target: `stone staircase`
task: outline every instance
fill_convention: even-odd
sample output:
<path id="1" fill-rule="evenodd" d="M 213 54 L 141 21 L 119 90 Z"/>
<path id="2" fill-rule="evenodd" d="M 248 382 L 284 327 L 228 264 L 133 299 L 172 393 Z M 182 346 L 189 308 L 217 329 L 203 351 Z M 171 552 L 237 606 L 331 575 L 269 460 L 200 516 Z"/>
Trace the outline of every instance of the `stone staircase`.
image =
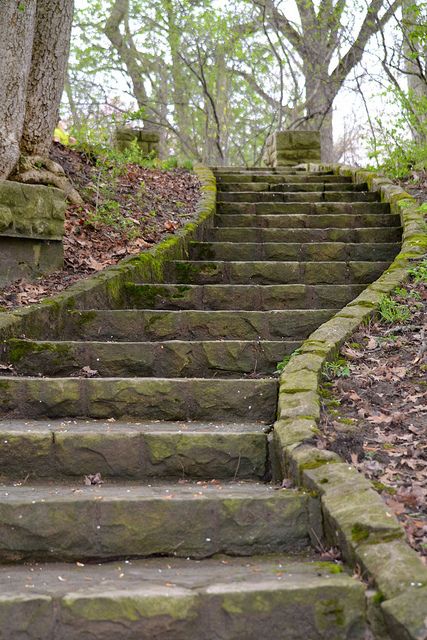
<path id="1" fill-rule="evenodd" d="M 284 640 L 363 640 L 366 629 L 364 586 L 336 565 L 321 561 L 315 550 L 324 539 L 318 498 L 297 489 L 283 489 L 270 480 L 278 480 L 269 430 L 275 416 L 277 396 L 276 364 L 295 350 L 307 336 L 379 276 L 400 249 L 400 221 L 362 185 L 328 174 L 291 171 L 216 169 L 219 190 L 216 222 L 203 242 L 192 242 L 187 260 L 170 262 L 164 283 L 128 283 L 125 287 L 126 308 L 71 311 L 64 318 L 60 337 L 45 326 L 39 333 L 9 340 L 3 345 L 3 362 L 12 364 L 16 375 L 2 376 L 0 406 L 0 560 L 0 640 L 220 640 L 254 640 L 268 633 Z M 83 476 L 100 473 L 105 484 L 83 485 Z"/>

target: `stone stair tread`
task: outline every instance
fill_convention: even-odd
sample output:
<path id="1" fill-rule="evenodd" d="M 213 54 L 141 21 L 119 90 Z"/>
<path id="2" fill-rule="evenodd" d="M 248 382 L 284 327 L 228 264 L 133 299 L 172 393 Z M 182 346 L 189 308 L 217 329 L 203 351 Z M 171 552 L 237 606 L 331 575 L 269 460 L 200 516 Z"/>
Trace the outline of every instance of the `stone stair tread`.
<path id="1" fill-rule="evenodd" d="M 400 225 L 362 227 L 358 226 L 350 227 L 339 227 L 332 225 L 324 228 L 319 227 L 301 228 L 296 227 L 280 228 L 255 226 L 251 227 L 215 227 L 210 230 L 210 240 L 231 242 L 235 241 L 248 242 L 277 242 L 281 243 L 292 242 L 317 242 L 321 241 L 344 242 L 349 239 L 353 242 L 364 241 L 378 242 L 397 241 L 401 240 L 402 229 Z"/>
<path id="2" fill-rule="evenodd" d="M 245 229 L 255 228 L 259 229 L 268 228 L 274 231 L 292 229 L 332 229 L 336 228 L 349 230 L 362 228 L 397 227 L 400 222 L 399 214 L 381 213 L 352 213 L 338 214 L 334 213 L 322 214 L 286 214 L 274 213 L 270 214 L 248 213 L 244 214 L 236 213 L 229 214 L 216 214 L 214 229 L 232 228 Z"/>
<path id="3" fill-rule="evenodd" d="M 244 419 L 273 421 L 276 410 L 277 394 L 277 380 L 270 378 L 182 378 L 98 378 L 14 376 L 5 377 L 0 380 L 2 390 L 0 410 L 2 416 L 9 417 L 57 418 L 86 416 L 92 418 L 127 418 L 171 420 L 211 420 L 222 419 L 225 414 L 229 421 Z"/>
<path id="4" fill-rule="evenodd" d="M 256 375 L 271 375 L 275 370 L 277 362 L 294 350 L 299 344 L 294 341 L 246 340 L 170 340 L 159 342 L 126 342 L 91 340 L 49 340 L 11 339 L 4 347 L 4 360 L 10 362 L 17 374 L 36 375 L 46 375 L 53 377 L 78 374 L 87 366 L 100 377 L 146 377 L 161 376 L 173 378 L 198 376 L 204 378 L 215 376 L 232 378 Z"/>
<path id="5" fill-rule="evenodd" d="M 196 435 L 201 433 L 236 434 L 249 434 L 264 433 L 267 427 L 265 422 L 223 422 L 219 421 L 203 422 L 190 420 L 174 422 L 155 420 L 142 422 L 138 421 L 108 420 L 89 420 L 81 419 L 65 420 L 17 420 L 3 419 L 0 423 L 0 438 L 4 439 L 9 434 L 40 434 L 65 433 L 72 434 L 89 433 L 102 434 L 106 433 L 129 434 L 175 434 L 179 433 Z"/>
<path id="6" fill-rule="evenodd" d="M 84 638 L 101 638 L 105 640 L 149 640 L 166 637 L 171 640 L 185 640 L 189 638 L 201 638 L 205 640 L 241 638 L 256 640 L 266 634 L 277 637 L 278 630 L 285 630 L 288 637 L 312 640 L 344 640 L 358 628 L 363 628 L 364 598 L 363 585 L 345 573 L 337 573 L 339 566 L 321 562 L 314 556 L 279 555 L 239 559 L 227 556 L 200 561 L 171 558 L 131 560 L 98 565 L 53 563 L 2 568 L 0 578 L 3 586 L 0 603 L 3 613 L 5 638 L 21 638 L 26 629 L 31 629 L 31 639 L 56 640 L 80 640 Z M 331 601 L 339 609 L 340 617 L 332 618 L 330 614 Z"/>
<path id="7" fill-rule="evenodd" d="M 308 548 L 313 515 L 318 513 L 309 495 L 299 490 L 285 489 L 255 481 L 179 481 L 172 482 L 153 480 L 147 483 L 136 481 L 111 480 L 101 485 L 86 486 L 80 481 L 35 481 L 0 485 L 0 520 L 8 535 L 0 540 L 0 558 L 3 562 L 30 559 L 112 559 L 120 557 L 144 557 L 159 555 L 204 558 L 220 553 L 236 555 L 298 551 Z"/>
<path id="8" fill-rule="evenodd" d="M 81 480 L 87 473 L 100 472 L 103 478 L 137 479 L 147 481 L 152 478 L 253 479 L 262 479 L 268 471 L 267 442 L 267 431 L 269 427 L 263 422 L 166 422 L 157 421 L 143 422 L 69 419 L 65 420 L 5 420 L 0 423 L 0 477 L 4 482 L 24 477 L 60 479 L 77 477 Z"/>

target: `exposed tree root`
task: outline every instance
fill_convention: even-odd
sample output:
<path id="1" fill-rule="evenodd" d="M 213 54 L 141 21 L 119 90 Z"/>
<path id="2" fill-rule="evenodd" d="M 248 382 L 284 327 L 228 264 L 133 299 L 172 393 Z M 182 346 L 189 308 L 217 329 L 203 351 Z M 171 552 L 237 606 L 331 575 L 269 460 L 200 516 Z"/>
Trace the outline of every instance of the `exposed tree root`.
<path id="1" fill-rule="evenodd" d="M 68 200 L 72 204 L 82 206 L 84 202 L 77 190 L 73 186 L 66 176 L 62 167 L 58 164 L 48 158 L 40 156 L 21 156 L 17 169 L 12 179 L 22 183 L 50 185 L 54 186 L 64 191 Z"/>

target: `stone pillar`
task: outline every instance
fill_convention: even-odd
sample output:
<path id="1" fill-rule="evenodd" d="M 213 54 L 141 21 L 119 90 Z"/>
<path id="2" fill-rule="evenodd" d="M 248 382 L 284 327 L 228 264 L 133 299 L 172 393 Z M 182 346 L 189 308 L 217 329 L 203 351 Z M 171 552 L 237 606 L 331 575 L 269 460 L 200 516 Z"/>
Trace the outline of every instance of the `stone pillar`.
<path id="1" fill-rule="evenodd" d="M 287 130 L 274 133 L 267 139 L 266 148 L 263 160 L 266 165 L 272 167 L 288 167 L 311 162 L 320 162 L 321 157 L 320 140 L 320 132 L 312 131 Z"/>
<path id="2" fill-rule="evenodd" d="M 123 151 L 131 147 L 133 143 L 136 143 L 144 156 L 158 157 L 160 137 L 158 133 L 144 129 L 133 128 L 129 127 L 118 127 L 115 132 L 114 146 L 120 151 Z"/>
<path id="3" fill-rule="evenodd" d="M 20 278 L 32 278 L 61 269 L 63 265 L 63 252 L 64 218 L 66 206 L 65 195 L 61 190 L 52 187 L 24 184 L 11 181 L 0 182 L 0 287 Z"/>

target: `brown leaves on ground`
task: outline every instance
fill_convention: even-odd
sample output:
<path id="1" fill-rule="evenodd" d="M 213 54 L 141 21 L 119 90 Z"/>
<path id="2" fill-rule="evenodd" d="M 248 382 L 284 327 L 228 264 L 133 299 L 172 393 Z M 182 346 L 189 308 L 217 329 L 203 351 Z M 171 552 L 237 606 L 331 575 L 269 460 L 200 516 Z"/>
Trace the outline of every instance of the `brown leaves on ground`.
<path id="1" fill-rule="evenodd" d="M 83 154 L 63 146 L 58 143 L 53 144 L 51 158 L 63 166 L 66 174 L 85 198 L 84 207 L 69 206 L 66 213 L 64 244 L 64 269 L 33 281 L 19 280 L 0 291 L 0 307 L 13 308 L 37 302 L 47 296 L 58 293 L 78 280 L 118 262 L 128 256 L 135 255 L 159 242 L 168 234 L 172 234 L 194 217 L 197 203 L 200 197 L 200 183 L 195 175 L 185 170 L 179 169 L 168 171 L 142 168 L 130 163 L 122 174 L 110 180 L 107 172 L 101 173 L 91 160 Z M 109 206 L 115 203 L 109 221 Z"/>
<path id="2" fill-rule="evenodd" d="M 406 324 L 384 325 L 378 322 L 358 331 L 343 348 L 342 353 L 350 361 L 351 377 L 335 379 L 325 390 L 321 423 L 322 431 L 318 446 L 332 449 L 351 462 L 372 481 L 388 506 L 404 525 L 409 543 L 421 554 L 427 565 L 427 352 L 425 348 L 427 321 L 427 284 L 405 285 L 407 291 L 416 291 L 420 301 L 413 309 L 412 317 Z"/>

